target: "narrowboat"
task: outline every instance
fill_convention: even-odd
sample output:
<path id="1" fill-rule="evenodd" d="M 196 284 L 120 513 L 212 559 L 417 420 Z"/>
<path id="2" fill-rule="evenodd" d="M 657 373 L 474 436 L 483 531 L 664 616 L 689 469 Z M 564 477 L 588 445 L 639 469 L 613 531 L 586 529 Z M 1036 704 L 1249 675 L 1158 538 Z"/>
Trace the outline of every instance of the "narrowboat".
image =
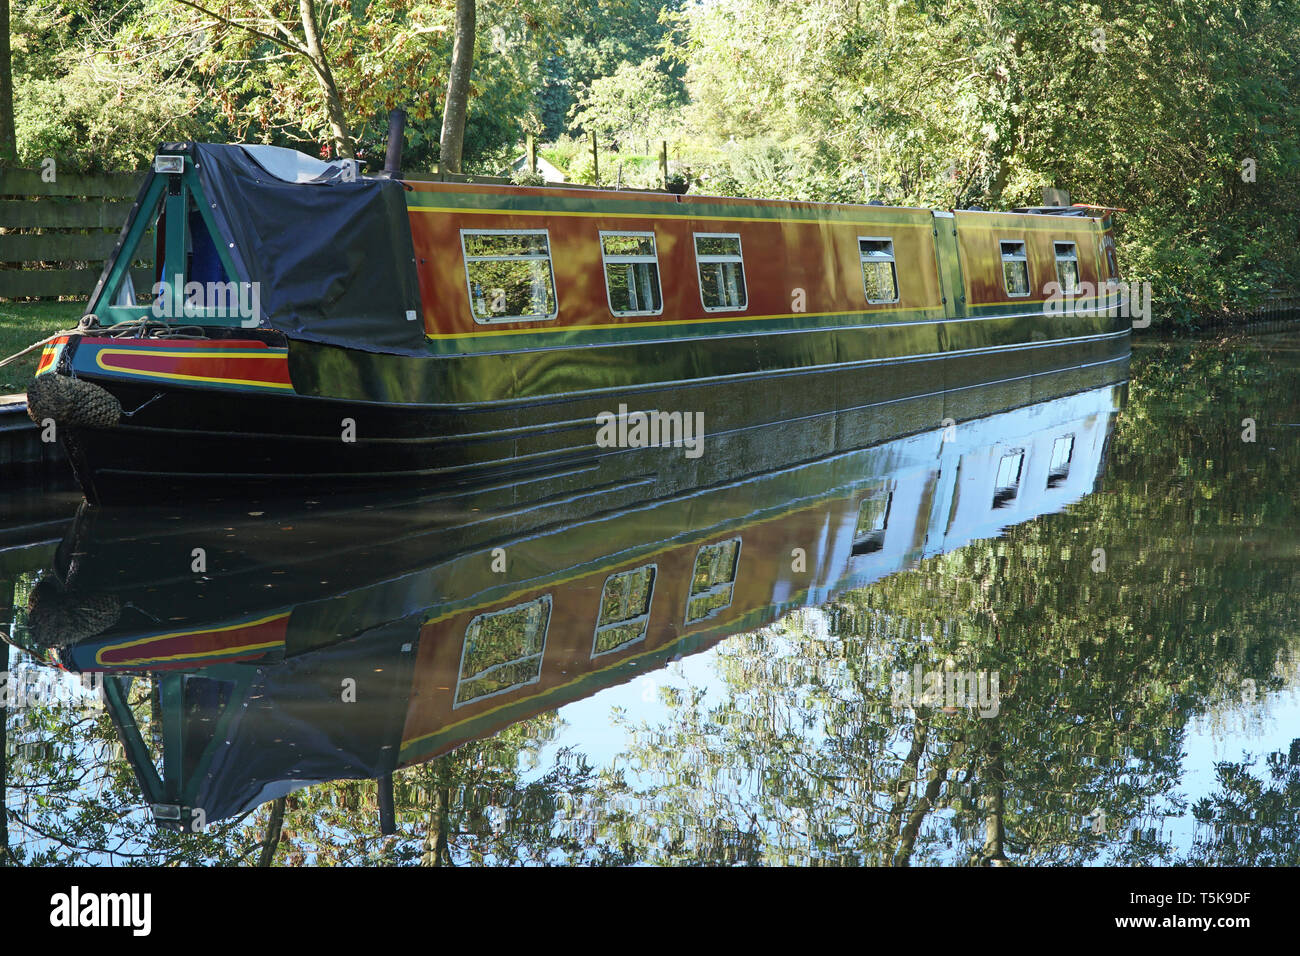
<path id="1" fill-rule="evenodd" d="M 643 423 L 662 424 L 653 471 L 671 470 L 686 488 L 707 482 L 717 465 L 752 453 L 754 427 L 792 422 L 786 438 L 814 457 L 885 437 L 876 422 L 885 406 L 911 408 L 916 431 L 950 418 L 939 397 L 993 383 L 987 415 L 1056 393 L 1113 383 L 1129 351 L 1130 321 L 1112 306 L 1118 273 L 1110 218 L 1091 208 L 1038 208 L 1005 213 L 745 199 L 620 190 L 418 181 L 391 167 L 378 177 L 278 147 L 189 143 L 161 146 L 77 331 L 47 344 L 29 392 L 29 413 L 56 432 L 87 499 L 94 504 L 449 488 L 542 480 L 556 489 L 637 479 L 628 445 L 645 442 Z"/>
<path id="2" fill-rule="evenodd" d="M 238 816 L 272 798 L 325 779 L 390 778 L 394 770 L 420 763 L 534 715 L 629 681 L 735 634 L 770 624 L 799 608 L 826 605 L 840 595 L 1077 501 L 1094 491 L 1106 466 L 1110 435 L 1125 394 L 1123 384 L 1087 390 L 950 426 L 936 427 L 865 448 L 651 501 L 628 497 L 624 506 L 547 524 L 512 525 L 510 510 L 409 511 L 329 513 L 303 518 L 144 527 L 95 508 L 82 510 L 51 572 L 67 614 L 48 606 L 28 618 L 26 647 L 72 672 L 103 675 L 104 696 L 130 761 L 160 824 L 182 827 Z M 127 697 L 136 677 L 158 682 L 162 727 L 142 735 Z M 195 543 L 208 553 L 204 575 L 190 573 Z M 339 696 L 345 677 L 357 681 L 355 703 Z M 75 618 L 83 629 L 71 641 L 66 627 Z"/>

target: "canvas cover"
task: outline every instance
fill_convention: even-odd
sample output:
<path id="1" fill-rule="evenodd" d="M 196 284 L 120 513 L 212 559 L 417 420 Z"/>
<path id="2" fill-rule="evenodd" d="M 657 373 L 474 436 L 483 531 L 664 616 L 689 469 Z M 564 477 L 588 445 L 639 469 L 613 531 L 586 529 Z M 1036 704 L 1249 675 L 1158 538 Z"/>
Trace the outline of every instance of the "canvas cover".
<path id="1" fill-rule="evenodd" d="M 186 745 L 195 757 L 210 752 L 211 760 L 193 792 L 194 806 L 202 808 L 209 822 L 239 816 L 270 800 L 315 783 L 334 780 L 376 778 L 395 769 L 410 693 L 414 655 L 402 649 L 411 646 L 419 621 L 401 621 L 380 627 L 360 637 L 262 668 L 243 700 L 229 700 L 229 685 L 205 678 L 203 672 L 186 680 Z M 235 716 L 218 740 L 211 736 L 218 715 L 227 709 Z M 341 700 L 346 678 L 357 681 L 355 702 Z"/>
<path id="2" fill-rule="evenodd" d="M 345 163 L 322 163 L 295 151 L 264 147 L 192 143 L 163 146 L 161 153 L 185 152 L 191 156 L 220 234 L 242 280 L 259 283 L 261 310 L 265 323 L 292 338 L 369 351 L 413 355 L 426 354 L 419 289 L 404 187 L 399 181 L 347 176 Z"/>

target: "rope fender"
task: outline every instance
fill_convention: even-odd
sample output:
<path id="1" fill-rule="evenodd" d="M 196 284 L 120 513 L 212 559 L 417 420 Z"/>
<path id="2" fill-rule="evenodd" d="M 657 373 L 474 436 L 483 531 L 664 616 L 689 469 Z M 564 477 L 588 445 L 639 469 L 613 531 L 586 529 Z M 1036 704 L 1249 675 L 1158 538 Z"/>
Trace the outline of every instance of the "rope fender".
<path id="1" fill-rule="evenodd" d="M 119 422 L 123 413 L 121 405 L 117 398 L 101 387 L 93 383 L 54 373 L 37 376 L 27 389 L 28 415 L 38 425 L 51 418 L 59 425 L 93 428 L 111 428 Z"/>
<path id="2" fill-rule="evenodd" d="M 54 577 L 45 577 L 38 582 L 30 594 L 28 608 L 28 627 L 33 640 L 39 645 L 46 648 L 66 647 L 106 630 L 117 622 L 122 610 L 121 600 L 112 593 L 81 594 L 67 589 Z"/>

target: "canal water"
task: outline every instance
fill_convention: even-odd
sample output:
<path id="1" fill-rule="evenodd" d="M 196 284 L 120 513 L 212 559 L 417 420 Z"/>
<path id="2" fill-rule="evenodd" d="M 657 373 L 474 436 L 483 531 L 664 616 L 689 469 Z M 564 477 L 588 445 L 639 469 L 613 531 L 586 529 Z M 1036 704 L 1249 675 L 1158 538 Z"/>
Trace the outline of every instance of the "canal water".
<path id="1" fill-rule="evenodd" d="M 657 502 L 584 510 L 577 496 L 524 509 L 479 499 L 334 510 L 321 503 L 262 505 L 224 516 L 88 512 L 69 491 L 7 500 L 0 578 L 13 593 L 5 742 L 6 845 L 18 862 L 455 864 L 562 863 L 1295 865 L 1300 862 L 1300 508 L 1300 337 L 1280 335 L 1233 342 L 1135 344 L 1129 381 L 903 437 L 882 445 Z"/>

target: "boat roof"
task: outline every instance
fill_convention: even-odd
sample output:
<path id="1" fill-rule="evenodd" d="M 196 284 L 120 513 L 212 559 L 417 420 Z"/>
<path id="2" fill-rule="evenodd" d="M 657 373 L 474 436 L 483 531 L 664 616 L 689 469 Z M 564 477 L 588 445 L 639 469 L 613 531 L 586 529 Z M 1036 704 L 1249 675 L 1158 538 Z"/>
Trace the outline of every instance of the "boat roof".
<path id="1" fill-rule="evenodd" d="M 426 179 L 413 175 L 399 180 L 406 187 L 419 192 L 462 192 L 514 193 L 519 195 L 582 197 L 593 199 L 663 201 L 667 199 L 685 205 L 731 204 L 741 203 L 754 206 L 833 211 L 857 211 L 872 209 L 902 212 L 934 212 L 930 207 L 896 206 L 879 202 L 855 203 L 728 196 L 696 193 L 680 195 L 662 190 L 613 189 L 570 183 L 557 183 L 540 186 L 528 186 L 497 182 L 493 176 L 480 181 L 450 182 Z M 260 167 L 282 182 L 300 185 L 318 185 L 352 180 L 385 181 L 387 177 L 362 175 L 356 160 L 325 161 L 293 149 L 262 144 L 235 144 L 224 148 L 241 150 Z M 1045 206 L 1019 207 L 1009 210 L 987 210 L 976 208 L 938 211 L 967 212 L 994 215 L 1048 215 L 1101 219 L 1111 208 L 1076 204 L 1071 206 Z"/>
<path id="2" fill-rule="evenodd" d="M 817 210 L 832 212 L 859 212 L 867 210 L 919 213 L 944 212 L 1015 216 L 1032 215 L 1064 215 L 1079 218 L 1102 219 L 1101 207 L 1025 207 L 1006 210 L 962 209 L 936 210 L 929 207 L 896 206 L 879 203 L 855 203 L 713 195 L 694 193 L 681 195 L 659 190 L 598 188 L 569 183 L 526 186 L 490 181 L 448 182 L 407 177 L 401 181 L 415 192 L 488 193 L 534 196 L 557 196 L 603 200 L 641 200 L 649 202 L 674 201 L 682 205 L 741 204 L 760 207 Z"/>

